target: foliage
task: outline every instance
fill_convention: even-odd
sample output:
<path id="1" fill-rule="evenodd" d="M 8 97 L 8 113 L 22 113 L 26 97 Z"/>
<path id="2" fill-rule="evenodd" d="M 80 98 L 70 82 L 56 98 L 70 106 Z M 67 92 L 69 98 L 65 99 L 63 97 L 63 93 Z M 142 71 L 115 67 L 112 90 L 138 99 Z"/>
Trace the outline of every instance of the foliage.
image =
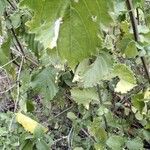
<path id="1" fill-rule="evenodd" d="M 149 72 L 150 64 L 150 14 L 150 2 L 142 0 L 111 0 L 107 1 L 101 0 L 15 0 L 0 0 L 0 149 L 41 150 L 57 149 L 90 150 L 104 150 L 108 149 L 117 150 L 125 149 L 134 150 L 142 150 L 150 148 L 150 78 Z"/>

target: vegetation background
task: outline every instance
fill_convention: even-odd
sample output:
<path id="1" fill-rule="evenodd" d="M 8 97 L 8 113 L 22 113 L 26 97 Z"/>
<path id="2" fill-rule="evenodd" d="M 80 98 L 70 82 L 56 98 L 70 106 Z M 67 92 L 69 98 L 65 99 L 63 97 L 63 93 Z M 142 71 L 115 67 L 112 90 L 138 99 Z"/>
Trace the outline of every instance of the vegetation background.
<path id="1" fill-rule="evenodd" d="M 150 0 L 0 0 L 0 149 L 5 150 L 98 150 L 150 150 Z"/>

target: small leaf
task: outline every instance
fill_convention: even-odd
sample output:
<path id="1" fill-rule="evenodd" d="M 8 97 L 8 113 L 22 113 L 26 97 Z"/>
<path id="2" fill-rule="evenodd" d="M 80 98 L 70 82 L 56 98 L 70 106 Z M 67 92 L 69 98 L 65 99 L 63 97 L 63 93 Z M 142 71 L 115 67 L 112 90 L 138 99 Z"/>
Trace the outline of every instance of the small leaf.
<path id="1" fill-rule="evenodd" d="M 23 146 L 22 144 L 21 147 L 22 145 L 21 150 L 33 150 L 34 143 L 30 140 L 26 140 Z"/>
<path id="2" fill-rule="evenodd" d="M 85 150 L 81 147 L 76 147 L 72 150 Z"/>
<path id="3" fill-rule="evenodd" d="M 144 96 L 144 98 L 146 101 L 150 101 L 150 88 L 149 88 L 145 91 Z"/>
<path id="4" fill-rule="evenodd" d="M 129 150 L 139 150 L 143 149 L 143 143 L 141 139 L 137 137 L 137 138 L 127 141 L 126 145 Z"/>
<path id="5" fill-rule="evenodd" d="M 113 150 L 121 150 L 123 148 L 124 142 L 125 142 L 123 137 L 116 135 L 111 135 L 107 141 L 106 144 Z"/>
<path id="6" fill-rule="evenodd" d="M 107 134 L 104 128 L 100 126 L 101 124 L 100 119 L 98 118 L 94 118 L 93 122 L 91 124 L 88 128 L 91 135 L 94 136 L 94 137 L 98 143 L 101 143 L 102 145 L 106 142 L 107 136 Z"/>
<path id="7" fill-rule="evenodd" d="M 0 16 L 2 16 L 6 6 L 6 1 L 4 0 L 0 0 Z"/>
<path id="8" fill-rule="evenodd" d="M 78 119 L 77 118 L 77 116 L 72 112 L 68 112 L 67 114 L 67 118 L 71 119 L 72 120 Z"/>
<path id="9" fill-rule="evenodd" d="M 44 140 L 40 139 L 38 139 L 36 143 L 36 146 L 37 150 L 49 150 L 50 148 Z"/>
<path id="10" fill-rule="evenodd" d="M 126 93 L 132 89 L 132 88 L 136 86 L 136 80 L 134 76 L 134 73 L 131 71 L 132 70 L 125 65 L 123 64 L 118 64 L 114 66 L 114 70 L 113 71 L 114 75 L 118 76 L 120 79 L 120 80 L 117 84 L 115 90 L 117 92 Z"/>
<path id="11" fill-rule="evenodd" d="M 43 69 L 38 73 L 32 77 L 32 81 L 31 84 L 32 88 L 36 90 L 41 93 L 45 100 L 52 100 L 54 96 L 55 96 L 58 91 L 58 86 L 56 82 L 55 84 L 56 71 L 55 69 L 51 67 L 46 67 L 48 68 Z"/>
<path id="12" fill-rule="evenodd" d="M 124 52 L 128 59 L 129 58 L 134 58 L 138 55 L 138 51 L 136 45 L 137 44 L 133 41 L 130 41 L 127 46 L 125 50 L 124 51 Z"/>

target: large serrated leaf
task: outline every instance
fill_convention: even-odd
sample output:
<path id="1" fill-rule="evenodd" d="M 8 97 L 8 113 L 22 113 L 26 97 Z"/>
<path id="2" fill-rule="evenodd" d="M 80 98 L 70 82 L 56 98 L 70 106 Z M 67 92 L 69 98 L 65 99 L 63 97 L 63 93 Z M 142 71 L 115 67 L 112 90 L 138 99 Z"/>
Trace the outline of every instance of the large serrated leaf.
<path id="1" fill-rule="evenodd" d="M 134 87 L 136 86 L 136 79 L 134 75 L 134 74 L 130 68 L 123 64 L 118 64 L 114 66 L 114 70 L 113 71 L 114 75 L 118 76 L 120 79 L 120 80 L 116 86 L 115 91 L 118 92 L 125 93 L 129 91 Z"/>
<path id="2" fill-rule="evenodd" d="M 83 104 L 87 109 L 89 107 L 89 103 L 94 100 L 94 101 L 98 101 L 98 95 L 95 89 L 89 88 L 91 89 L 85 89 L 73 88 L 71 91 L 71 96 L 75 101 L 76 103 L 81 104 Z"/>
<path id="3" fill-rule="evenodd" d="M 85 73 L 83 76 L 83 83 L 84 87 L 92 87 L 97 85 L 95 84 L 97 84 L 102 80 L 106 80 L 111 78 L 111 73 L 113 65 L 113 60 L 111 56 L 112 55 L 110 55 L 106 53 L 101 53 L 97 58 L 95 61 L 89 68 Z"/>
<path id="4" fill-rule="evenodd" d="M 25 24 L 29 27 L 29 32 L 34 33 L 35 33 L 36 37 L 36 40 L 40 41 L 43 44 L 44 48 L 52 48 L 56 47 L 57 43 L 58 33 L 59 35 L 59 29 L 61 22 L 61 20 L 64 14 L 65 8 L 68 6 L 69 2 L 68 0 L 45 0 L 41 2 L 41 0 L 23 0 L 20 4 L 21 7 L 27 7 L 32 10 L 33 10 L 34 14 L 31 21 L 29 21 Z"/>
<path id="5" fill-rule="evenodd" d="M 90 56 L 96 52 L 96 47 L 100 47 L 101 45 L 100 23 L 107 25 L 112 21 L 110 16 L 109 13 L 109 6 L 108 8 L 109 3 L 106 1 L 102 1 L 81 0 L 77 1 L 72 1 L 72 3 L 71 3 L 67 14 L 62 25 L 61 24 L 60 36 L 58 40 L 58 49 L 61 56 L 68 61 L 70 65 L 74 67 L 74 66 L 85 58 L 89 57 Z"/>
<path id="6" fill-rule="evenodd" d="M 56 70 L 55 72 L 54 68 L 50 67 L 48 67 L 42 70 L 37 74 L 32 77 L 32 81 L 31 84 L 32 88 L 37 90 L 37 91 L 41 93 L 45 100 L 52 100 L 54 96 L 55 96 L 58 91 L 58 87 L 56 83 L 55 82 Z"/>

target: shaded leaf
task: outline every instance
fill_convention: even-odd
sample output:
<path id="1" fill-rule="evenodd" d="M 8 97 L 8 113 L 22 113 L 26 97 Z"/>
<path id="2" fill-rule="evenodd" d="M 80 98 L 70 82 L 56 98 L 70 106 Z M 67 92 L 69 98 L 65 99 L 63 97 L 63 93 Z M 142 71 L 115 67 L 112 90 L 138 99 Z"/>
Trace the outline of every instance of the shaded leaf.
<path id="1" fill-rule="evenodd" d="M 55 84 L 56 70 L 53 69 L 55 68 L 50 67 L 46 67 L 48 68 L 43 69 L 38 73 L 32 77 L 32 81 L 31 84 L 32 88 L 40 92 L 46 101 L 47 100 L 52 100 L 54 96 L 55 96 L 58 91 L 58 87 L 56 83 Z"/>
<path id="2" fill-rule="evenodd" d="M 69 2 L 68 0 L 46 0 L 41 3 L 41 0 L 23 0 L 20 4 L 20 6 L 24 7 L 28 7 L 30 9 L 34 11 L 34 16 L 33 16 L 31 21 L 29 21 L 25 24 L 29 27 L 29 30 L 31 33 L 35 33 L 36 37 L 36 40 L 40 41 L 43 44 L 44 48 L 52 48 L 56 47 L 57 43 L 58 33 L 59 35 L 59 29 L 62 19 L 62 18 L 64 15 L 65 8 L 68 6 Z"/>
<path id="3" fill-rule="evenodd" d="M 88 129 L 89 129 L 90 134 L 93 136 L 94 136 L 94 137 L 98 143 L 101 143 L 101 145 L 105 143 L 107 139 L 107 134 L 104 128 L 100 126 L 101 124 L 100 120 L 98 119 L 100 118 L 94 118 L 93 122 L 91 124 Z"/>
<path id="4" fill-rule="evenodd" d="M 139 150 L 143 149 L 143 143 L 141 139 L 137 137 L 137 138 L 127 141 L 126 145 L 129 150 Z"/>
<path id="5" fill-rule="evenodd" d="M 37 150 L 49 150 L 50 148 L 44 140 L 40 139 L 38 139 L 36 143 L 36 146 Z"/>

